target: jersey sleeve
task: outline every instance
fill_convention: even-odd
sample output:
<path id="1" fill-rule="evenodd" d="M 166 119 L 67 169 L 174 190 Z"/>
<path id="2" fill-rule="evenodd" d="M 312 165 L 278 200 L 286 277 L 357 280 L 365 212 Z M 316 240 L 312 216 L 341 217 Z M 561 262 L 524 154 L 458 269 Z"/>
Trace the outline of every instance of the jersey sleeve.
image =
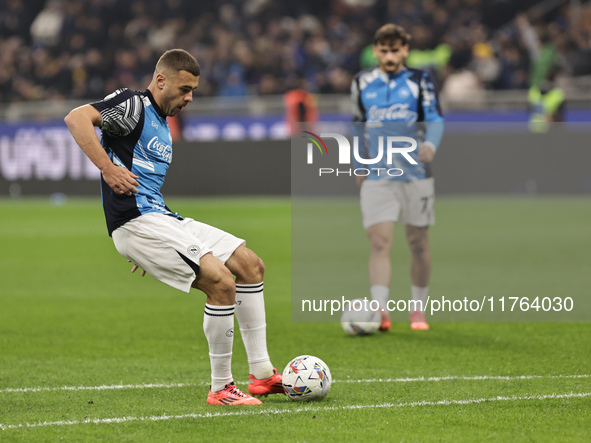
<path id="1" fill-rule="evenodd" d="M 119 89 L 102 100 L 91 104 L 94 108 L 98 110 L 102 119 L 100 127 L 103 133 L 113 138 L 123 137 L 130 134 L 136 127 L 140 119 L 142 110 L 141 98 L 138 94 L 126 89 Z"/>
<path id="2" fill-rule="evenodd" d="M 431 145 L 436 151 L 443 136 L 443 124 L 444 120 L 439 103 L 438 94 L 434 84 L 429 73 L 423 72 L 420 83 L 420 101 L 419 105 L 421 110 L 422 117 L 422 121 L 426 122 L 425 142 Z"/>

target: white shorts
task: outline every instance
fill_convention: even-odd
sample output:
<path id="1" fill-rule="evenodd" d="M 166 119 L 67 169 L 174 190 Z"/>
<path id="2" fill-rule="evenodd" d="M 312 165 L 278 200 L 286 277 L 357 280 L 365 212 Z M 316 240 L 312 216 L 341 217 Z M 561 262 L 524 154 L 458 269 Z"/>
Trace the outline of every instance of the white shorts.
<path id="1" fill-rule="evenodd" d="M 199 262 L 201 257 L 210 252 L 224 264 L 239 246 L 245 243 L 245 241 L 221 230 L 206 224 L 187 218 L 180 220 L 174 217 L 158 213 L 148 213 L 131 220 L 115 230 L 112 234 L 113 241 L 118 252 L 129 260 L 137 265 L 158 280 L 175 288 L 188 293 L 199 269 Z"/>
<path id="2" fill-rule="evenodd" d="M 402 224 L 420 227 L 435 225 L 434 202 L 435 197 L 434 188 L 434 178 L 425 179 L 406 182 L 399 180 L 364 180 L 361 186 L 360 197 L 363 225 L 365 229 L 377 223 L 388 221 L 398 222 Z"/>

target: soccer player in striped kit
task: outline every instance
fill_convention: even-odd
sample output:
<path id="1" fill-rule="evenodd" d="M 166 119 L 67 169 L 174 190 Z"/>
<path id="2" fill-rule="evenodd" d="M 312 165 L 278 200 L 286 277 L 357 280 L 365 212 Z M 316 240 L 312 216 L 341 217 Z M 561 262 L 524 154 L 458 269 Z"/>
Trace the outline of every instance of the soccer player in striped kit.
<path id="1" fill-rule="evenodd" d="M 203 326 L 208 343 L 211 367 L 211 386 L 206 403 L 216 405 L 255 405 L 262 402 L 252 396 L 282 393 L 281 376 L 273 366 L 267 353 L 266 326 L 263 290 L 264 263 L 256 254 L 245 246 L 245 241 L 219 229 L 179 215 L 167 208 L 160 191 L 172 158 L 172 140 L 166 117 L 176 115 L 192 101 L 193 92 L 199 84 L 200 66 L 193 56 L 180 48 L 166 51 L 157 62 L 151 83 L 144 92 L 120 89 L 100 101 L 75 108 L 64 119 L 77 144 L 101 171 L 102 200 L 109 234 L 119 252 L 135 265 L 132 272 L 140 267 L 162 282 L 187 293 L 194 287 L 207 295 Z M 231 363 L 235 316 L 238 320 L 249 363 L 249 395 L 236 387 L 233 381 Z M 102 129 L 102 140 L 97 138 L 94 126 Z"/>

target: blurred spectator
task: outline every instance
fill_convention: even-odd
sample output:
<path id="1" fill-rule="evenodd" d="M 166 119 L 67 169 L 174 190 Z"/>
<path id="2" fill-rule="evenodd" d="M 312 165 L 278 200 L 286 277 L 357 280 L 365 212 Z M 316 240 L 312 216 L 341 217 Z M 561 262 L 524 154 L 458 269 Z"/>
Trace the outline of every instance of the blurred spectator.
<path id="1" fill-rule="evenodd" d="M 318 110 L 316 100 L 307 90 L 301 89 L 293 89 L 284 94 L 283 99 L 286 111 L 286 122 L 291 133 L 300 133 L 303 129 L 307 129 L 308 131 L 315 132 L 316 124 L 318 120 Z M 302 122 L 307 122 L 302 126 Z"/>
<path id="2" fill-rule="evenodd" d="M 518 12 L 534 7 L 539 0 L 503 1 L 479 0 L 348 0 L 281 2 L 266 0 L 217 0 L 207 3 L 188 0 L 2 0 L 0 4 L 0 102 L 65 98 L 97 99 L 121 86 L 142 90 L 149 82 L 152 68 L 159 53 L 169 47 L 183 47 L 195 55 L 203 67 L 203 79 L 196 94 L 225 97 L 238 97 L 250 94 L 280 94 L 303 86 L 312 93 L 347 93 L 351 74 L 375 65 L 371 45 L 372 32 L 384 22 L 394 22 L 407 28 L 413 36 L 408 66 L 430 70 L 441 86 L 451 81 L 447 89 L 450 96 L 462 95 L 457 85 L 464 80 L 473 89 L 526 89 L 541 82 L 552 65 L 559 64 L 565 75 L 591 75 L 591 2 L 582 0 L 536 16 L 533 21 Z"/>
<path id="3" fill-rule="evenodd" d="M 456 56 L 452 56 L 449 64 L 446 70 L 446 79 L 441 90 L 440 94 L 442 101 L 452 101 L 468 103 L 480 103 L 484 98 L 484 89 L 481 80 L 473 70 L 468 69 L 469 63 L 461 54 Z"/>
<path id="4" fill-rule="evenodd" d="M 37 16 L 31 25 L 31 34 L 34 45 L 49 46 L 54 46 L 58 44 L 65 16 L 64 15 L 62 4 L 59 0 L 49 0 L 46 6 Z"/>
<path id="5" fill-rule="evenodd" d="M 474 45 L 473 50 L 473 69 L 482 84 L 488 89 L 492 89 L 500 77 L 501 69 L 501 63 L 495 56 L 493 50 L 489 44 L 481 42 Z"/>
<path id="6" fill-rule="evenodd" d="M 550 123 L 564 121 L 565 101 L 564 91 L 560 87 L 556 85 L 556 77 L 559 71 L 559 67 L 555 65 L 549 68 L 544 78 L 539 85 L 532 85 L 528 92 L 528 100 L 530 115 L 529 129 L 533 132 L 545 132 L 550 130 Z"/>
<path id="7" fill-rule="evenodd" d="M 531 24 L 525 15 L 521 14 L 516 18 L 517 25 L 524 43 L 529 53 L 531 65 L 529 81 L 531 86 L 539 86 L 542 81 L 546 76 L 551 67 L 556 64 L 557 51 L 554 42 L 550 37 L 550 30 L 540 28 L 537 32 Z"/>

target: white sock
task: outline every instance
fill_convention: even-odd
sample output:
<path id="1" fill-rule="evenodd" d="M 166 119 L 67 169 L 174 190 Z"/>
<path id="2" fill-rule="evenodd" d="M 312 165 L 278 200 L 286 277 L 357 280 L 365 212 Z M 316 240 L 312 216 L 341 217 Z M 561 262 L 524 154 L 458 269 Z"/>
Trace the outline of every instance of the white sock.
<path id="1" fill-rule="evenodd" d="M 424 313 L 426 308 L 425 304 L 428 295 L 429 287 L 418 287 L 411 284 L 411 289 L 412 299 L 417 301 L 421 301 L 420 306 L 418 302 L 415 306 L 418 308 L 420 307 L 422 309 L 416 309 L 416 310 Z"/>
<path id="2" fill-rule="evenodd" d="M 231 364 L 234 328 L 234 306 L 219 306 L 211 305 L 206 303 L 203 325 L 204 332 L 209 345 L 209 350 L 211 369 L 211 392 L 221 391 L 228 384 L 233 381 L 231 370 Z"/>
<path id="3" fill-rule="evenodd" d="M 389 299 L 389 289 L 387 286 L 379 285 L 375 285 L 370 287 L 370 293 L 373 300 L 377 300 L 381 309 L 387 310 L 387 303 Z"/>
<path id="4" fill-rule="evenodd" d="M 273 366 L 270 360 L 267 349 L 265 309 L 263 291 L 263 282 L 256 284 L 236 284 L 236 309 L 235 311 L 246 352 L 249 366 L 249 373 L 258 379 L 264 379 L 273 375 Z"/>

